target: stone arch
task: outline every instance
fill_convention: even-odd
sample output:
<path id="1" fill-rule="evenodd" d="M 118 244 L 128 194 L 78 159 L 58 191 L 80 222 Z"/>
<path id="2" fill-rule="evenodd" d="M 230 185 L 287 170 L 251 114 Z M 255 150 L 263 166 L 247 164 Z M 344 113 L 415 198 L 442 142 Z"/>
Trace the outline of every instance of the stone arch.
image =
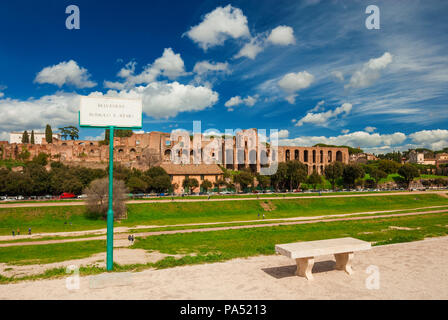
<path id="1" fill-rule="evenodd" d="M 130 151 L 131 153 L 135 153 L 137 151 L 133 148 L 131 148 Z"/>
<path id="2" fill-rule="evenodd" d="M 166 151 L 165 149 L 164 156 L 164 160 L 170 160 L 171 156 L 171 149 L 167 149 Z"/>
<path id="3" fill-rule="evenodd" d="M 313 150 L 312 153 L 312 162 L 315 163 L 316 163 L 316 150 Z"/>
<path id="4" fill-rule="evenodd" d="M 332 161 L 332 151 L 328 151 L 328 162 L 331 163 Z"/>
<path id="5" fill-rule="evenodd" d="M 285 153 L 285 161 L 289 161 L 290 159 L 290 151 L 288 148 Z"/>
<path id="6" fill-rule="evenodd" d="M 304 162 L 308 162 L 309 158 L 308 160 L 309 156 L 309 151 L 308 150 L 304 150 Z"/>
<path id="7" fill-rule="evenodd" d="M 299 150 L 295 150 L 294 153 L 294 158 L 295 160 L 299 160 Z"/>
<path id="8" fill-rule="evenodd" d="M 343 161 L 343 156 L 341 151 L 337 151 L 336 154 L 336 161 L 341 162 Z"/>
<path id="9" fill-rule="evenodd" d="M 324 155 L 323 150 L 320 150 L 320 163 L 323 163 L 323 159 Z"/>

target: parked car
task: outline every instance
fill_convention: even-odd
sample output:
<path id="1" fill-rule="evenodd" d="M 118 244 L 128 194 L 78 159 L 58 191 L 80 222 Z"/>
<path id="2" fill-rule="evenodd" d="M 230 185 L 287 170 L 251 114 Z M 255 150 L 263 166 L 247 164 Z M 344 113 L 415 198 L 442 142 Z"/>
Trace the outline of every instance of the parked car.
<path id="1" fill-rule="evenodd" d="M 72 193 L 64 193 L 66 192 L 62 193 L 59 197 L 59 199 L 71 199 L 76 198 L 76 195 Z"/>

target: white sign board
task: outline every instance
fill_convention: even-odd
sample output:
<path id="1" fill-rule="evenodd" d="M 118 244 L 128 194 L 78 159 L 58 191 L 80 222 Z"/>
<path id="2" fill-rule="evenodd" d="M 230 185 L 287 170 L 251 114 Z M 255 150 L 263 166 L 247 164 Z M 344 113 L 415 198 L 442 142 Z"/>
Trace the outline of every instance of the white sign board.
<path id="1" fill-rule="evenodd" d="M 125 128 L 142 128 L 142 101 L 138 99 L 130 99 L 101 97 L 89 97 L 81 96 L 79 121 L 80 127 L 109 127 L 111 126 Z"/>

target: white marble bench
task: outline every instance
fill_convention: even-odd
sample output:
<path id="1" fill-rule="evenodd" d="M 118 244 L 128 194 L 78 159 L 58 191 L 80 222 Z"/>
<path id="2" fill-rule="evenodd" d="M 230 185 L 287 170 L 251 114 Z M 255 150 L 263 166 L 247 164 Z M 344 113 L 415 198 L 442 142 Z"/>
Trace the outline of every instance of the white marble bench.
<path id="1" fill-rule="evenodd" d="M 312 271 L 311 273 L 314 263 L 314 257 L 323 255 L 334 254 L 336 259 L 336 269 L 345 271 L 349 274 L 352 274 L 351 263 L 354 251 L 369 250 L 371 247 L 371 243 L 350 237 L 331 239 L 324 240 L 300 242 L 285 244 L 280 244 L 275 246 L 275 252 L 296 260 L 297 266 L 296 275 L 305 277 L 309 280 L 313 280 Z"/>

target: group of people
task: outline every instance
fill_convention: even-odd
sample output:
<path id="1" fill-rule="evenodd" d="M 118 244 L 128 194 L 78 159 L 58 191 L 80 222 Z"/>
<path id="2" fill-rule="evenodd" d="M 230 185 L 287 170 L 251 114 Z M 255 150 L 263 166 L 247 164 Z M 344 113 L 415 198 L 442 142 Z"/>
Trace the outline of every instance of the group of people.
<path id="1" fill-rule="evenodd" d="M 31 235 L 31 228 L 29 228 L 28 231 L 28 235 Z M 20 230 L 18 227 L 17 231 L 17 235 L 20 235 Z M 12 230 L 12 236 L 15 236 L 15 232 L 16 231 Z"/>

